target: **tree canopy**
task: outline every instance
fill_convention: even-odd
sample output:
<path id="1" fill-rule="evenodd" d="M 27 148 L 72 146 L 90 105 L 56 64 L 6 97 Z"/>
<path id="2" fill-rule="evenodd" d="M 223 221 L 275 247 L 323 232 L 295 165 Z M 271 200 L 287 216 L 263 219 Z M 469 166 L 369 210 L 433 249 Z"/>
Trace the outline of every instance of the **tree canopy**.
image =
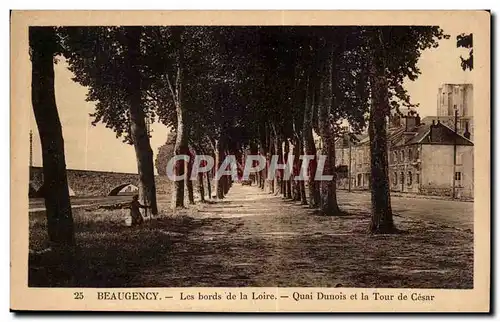
<path id="1" fill-rule="evenodd" d="M 75 75 L 75 81 L 89 88 L 87 100 L 97 102 L 93 123 L 102 122 L 126 142 L 135 145 L 140 171 L 146 173 L 144 186 L 150 192 L 154 187 L 147 165 L 153 162 L 148 153 L 150 149 L 146 131 L 142 128 L 149 122 L 161 122 L 175 130 L 175 141 L 162 148 L 156 162 L 158 172 L 162 174 L 165 167 L 162 160 L 165 154 L 207 153 L 216 157 L 218 166 L 226 154 L 242 155 L 251 151 L 267 157 L 276 153 L 285 158 L 283 146 L 291 147 L 295 153 L 316 154 L 313 132 L 326 142 L 328 171 L 335 177 L 333 140 L 342 135 L 342 123 L 347 121 L 355 132 L 362 132 L 368 125 L 373 126 L 373 136 L 381 139 L 372 149 L 372 159 L 377 159 L 381 167 L 387 167 L 381 148 L 385 143 L 384 121 L 391 109 L 416 106 L 403 86 L 404 79 L 415 80 L 421 72 L 416 64 L 425 49 L 438 47 L 439 40 L 450 37 L 436 26 L 170 26 L 119 27 L 66 27 L 58 29 L 62 51 Z M 175 182 L 175 207 L 184 207 L 184 183 Z M 224 178 L 216 182 L 218 198 L 223 198 L 231 180 Z M 457 46 L 472 48 L 472 34 L 457 37 Z M 335 186 L 322 187 L 327 200 L 336 199 Z M 181 162 L 175 167 L 176 175 L 182 175 L 186 168 L 189 174 L 192 165 Z M 339 211 L 333 202 L 323 211 L 333 215 Z M 472 49 L 470 58 L 462 61 L 462 68 L 472 68 Z M 280 182 L 267 182 L 270 189 L 279 191 Z M 321 193 L 312 181 L 310 195 Z M 187 179 L 186 184 L 192 202 L 192 186 Z M 259 180 L 268 181 L 263 171 Z M 283 187 L 288 184 L 282 180 Z"/>

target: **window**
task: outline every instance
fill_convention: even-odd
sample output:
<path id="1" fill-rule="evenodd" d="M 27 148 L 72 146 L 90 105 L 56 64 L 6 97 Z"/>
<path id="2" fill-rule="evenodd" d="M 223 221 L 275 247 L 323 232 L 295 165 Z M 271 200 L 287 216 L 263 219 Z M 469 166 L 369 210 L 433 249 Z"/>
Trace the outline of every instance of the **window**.
<path id="1" fill-rule="evenodd" d="M 462 153 L 457 153 L 456 158 L 456 165 L 462 165 Z"/>
<path id="2" fill-rule="evenodd" d="M 393 162 L 396 163 L 397 163 L 398 159 L 397 161 L 397 152 L 394 152 L 393 155 Z"/>
<path id="3" fill-rule="evenodd" d="M 405 158 L 404 150 L 401 150 L 401 160 L 402 162 L 406 159 Z"/>
<path id="4" fill-rule="evenodd" d="M 400 183 L 403 184 L 404 184 L 404 172 L 401 172 L 400 177 Z"/>
<path id="5" fill-rule="evenodd" d="M 408 172 L 408 179 L 407 183 L 409 187 L 410 186 L 412 185 L 412 180 L 413 180 L 412 176 L 412 172 L 410 172 L 412 171 Z"/>
<path id="6" fill-rule="evenodd" d="M 461 181 L 461 172 L 455 172 L 455 180 L 457 181 Z"/>
<path id="7" fill-rule="evenodd" d="M 408 156 L 409 160 L 412 160 L 412 150 L 410 147 L 408 150 Z"/>
<path id="8" fill-rule="evenodd" d="M 398 180 L 397 176 L 397 172 L 394 172 L 393 180 L 393 184 L 396 185 L 397 185 Z"/>
<path id="9" fill-rule="evenodd" d="M 416 183 L 419 184 L 420 182 L 420 176 L 418 172 L 416 175 Z"/>

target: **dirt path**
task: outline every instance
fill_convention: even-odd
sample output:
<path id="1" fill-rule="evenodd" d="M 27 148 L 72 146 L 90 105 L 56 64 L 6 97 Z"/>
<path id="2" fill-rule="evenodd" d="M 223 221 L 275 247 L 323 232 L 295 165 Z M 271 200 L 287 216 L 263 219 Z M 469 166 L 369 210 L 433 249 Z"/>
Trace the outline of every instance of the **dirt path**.
<path id="1" fill-rule="evenodd" d="M 154 284 L 160 276 L 160 284 L 175 286 L 265 286 L 368 287 L 426 287 L 463 288 L 472 287 L 472 234 L 450 228 L 403 218 L 396 218 L 397 227 L 407 230 L 408 234 L 388 236 L 371 236 L 366 233 L 369 218 L 367 213 L 357 213 L 339 217 L 328 217 L 316 215 L 306 206 L 266 193 L 255 187 L 235 184 L 225 199 L 214 204 L 209 204 L 194 215 L 201 223 L 186 235 L 186 239 L 173 247 L 169 267 L 157 267 L 146 272 L 133 284 Z"/>
<path id="2" fill-rule="evenodd" d="M 204 204 L 198 203 L 174 214 L 168 209 L 169 201 L 166 197 L 158 201 L 162 216 L 145 222 L 141 227 L 125 227 L 122 213 L 118 211 L 92 210 L 75 210 L 75 227 L 77 246 L 72 262 L 58 257 L 56 253 L 36 251 L 46 248 L 46 230 L 43 218 L 30 218 L 30 249 L 35 250 L 30 256 L 29 286 L 113 287 L 234 287 L 243 286 L 266 287 L 337 287 L 473 288 L 473 234 L 469 231 L 403 216 L 395 216 L 395 225 L 406 233 L 394 235 L 371 235 L 367 233 L 370 217 L 365 206 L 339 197 L 340 205 L 348 214 L 341 216 L 321 216 L 298 203 L 265 193 L 256 187 L 234 184 L 226 198 L 222 200 Z"/>

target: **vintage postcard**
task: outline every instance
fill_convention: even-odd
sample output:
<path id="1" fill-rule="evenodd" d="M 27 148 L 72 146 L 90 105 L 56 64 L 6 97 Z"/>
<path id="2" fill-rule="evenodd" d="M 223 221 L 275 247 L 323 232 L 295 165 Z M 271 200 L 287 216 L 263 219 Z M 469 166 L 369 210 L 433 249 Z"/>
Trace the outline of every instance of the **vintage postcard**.
<path id="1" fill-rule="evenodd" d="M 490 12 L 486 11 L 11 11 L 11 310 L 57 310 L 201 312 L 489 312 L 490 300 Z"/>

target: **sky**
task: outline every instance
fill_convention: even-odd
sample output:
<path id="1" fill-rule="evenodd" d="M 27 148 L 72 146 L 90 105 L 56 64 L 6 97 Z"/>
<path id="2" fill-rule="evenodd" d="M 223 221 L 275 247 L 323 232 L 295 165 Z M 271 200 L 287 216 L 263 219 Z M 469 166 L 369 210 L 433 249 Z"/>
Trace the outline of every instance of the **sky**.
<path id="1" fill-rule="evenodd" d="M 55 86 L 56 102 L 61 120 L 65 147 L 66 165 L 68 169 L 96 170 L 133 173 L 137 173 L 137 165 L 133 146 L 123 143 L 121 139 L 117 139 L 113 130 L 106 128 L 103 124 L 91 125 L 91 118 L 88 114 L 94 112 L 94 103 L 85 101 L 87 92 L 86 88 L 72 81 L 73 76 L 64 60 L 60 60 L 55 66 Z M 468 50 L 456 48 L 456 35 L 468 31 L 457 29 L 453 26 L 441 26 L 448 35 L 452 36 L 447 40 L 441 40 L 438 49 L 429 49 L 423 52 L 419 61 L 418 66 L 422 73 L 416 81 L 408 81 L 403 84 L 410 94 L 412 102 L 421 104 L 417 110 L 422 118 L 426 116 L 436 115 L 437 103 L 436 95 L 439 87 L 445 83 L 472 83 L 474 71 L 461 71 L 459 55 L 467 56 Z M 169 131 L 167 127 L 161 124 L 152 124 L 151 145 L 155 157 L 160 146 L 165 143 Z M 42 166 L 40 141 L 32 109 L 30 127 L 33 131 L 33 165 Z"/>

